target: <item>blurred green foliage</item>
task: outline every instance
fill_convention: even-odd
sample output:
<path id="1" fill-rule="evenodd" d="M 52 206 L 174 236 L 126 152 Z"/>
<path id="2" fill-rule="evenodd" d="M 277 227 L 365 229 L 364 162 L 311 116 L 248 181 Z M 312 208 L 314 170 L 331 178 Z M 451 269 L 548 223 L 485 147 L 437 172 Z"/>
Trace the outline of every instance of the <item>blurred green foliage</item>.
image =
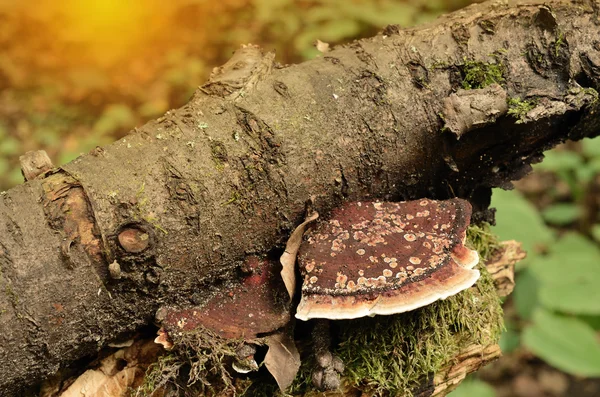
<path id="1" fill-rule="evenodd" d="M 550 312 L 544 309 L 540 309 L 535 312 L 532 325 L 527 327 L 523 333 L 523 343 L 534 353 L 552 365 L 567 372 L 582 376 L 600 376 L 600 344 L 597 337 L 597 333 L 585 322 L 577 318 Z"/>
<path id="2" fill-rule="evenodd" d="M 515 290 L 512 297 L 517 317 L 510 319 L 503 340 L 505 349 L 512 350 L 521 345 L 556 368 L 578 376 L 600 376 L 600 340 L 598 336 L 600 321 L 600 251 L 597 238 L 600 228 L 598 208 L 597 165 L 600 158 L 600 140 L 587 140 L 548 152 L 544 161 L 533 168 L 539 173 L 531 176 L 529 180 L 540 182 L 546 179 L 538 189 L 542 194 L 528 194 L 529 201 L 518 191 L 494 191 L 492 205 L 498 207 L 496 232 L 504 239 L 510 238 L 521 241 L 529 257 L 518 265 Z M 525 185 L 522 190 L 528 191 Z"/>
<path id="3" fill-rule="evenodd" d="M 546 152 L 544 161 L 534 166 L 534 173 L 517 184 L 514 191 L 493 190 L 492 206 L 497 208 L 496 219 L 497 225 L 491 230 L 503 240 L 513 239 L 521 242 L 528 254 L 527 258 L 517 264 L 515 290 L 506 303 L 508 316 L 505 320 L 506 328 L 499 343 L 505 355 L 515 351 L 528 351 L 556 368 L 572 375 L 584 377 L 600 377 L 600 249 L 598 245 L 600 241 L 600 139 L 586 139 Z M 486 388 L 481 380 L 471 379 L 452 393 L 452 397 L 471 396 L 494 396 L 494 391 Z"/>
<path id="4" fill-rule="evenodd" d="M 450 396 L 455 397 L 495 397 L 496 395 L 495 390 L 490 386 L 484 382 L 480 380 L 476 379 L 468 379 L 461 384 L 457 389 L 450 394 Z"/>

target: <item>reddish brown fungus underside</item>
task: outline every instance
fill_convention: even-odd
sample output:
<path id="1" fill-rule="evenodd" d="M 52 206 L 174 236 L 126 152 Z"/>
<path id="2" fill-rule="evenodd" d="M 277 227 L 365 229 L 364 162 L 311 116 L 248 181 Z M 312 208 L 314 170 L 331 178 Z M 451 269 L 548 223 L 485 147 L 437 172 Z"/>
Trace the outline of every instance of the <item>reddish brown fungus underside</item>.
<path id="1" fill-rule="evenodd" d="M 305 236 L 298 258 L 303 281 L 301 301 L 297 309 L 296 318 L 303 320 L 314 318 L 347 319 L 379 314 L 386 315 L 409 311 L 429 304 L 439 299 L 444 299 L 473 285 L 479 277 L 479 272 L 473 268 L 479 261 L 477 253 L 465 247 L 466 231 L 471 215 L 471 206 L 467 201 L 460 199 L 438 201 L 423 199 L 409 202 L 358 202 L 346 203 L 334 211 L 328 221 L 322 221 Z"/>
<path id="2" fill-rule="evenodd" d="M 255 339 L 261 335 L 275 331 L 287 324 L 290 319 L 289 297 L 279 274 L 279 264 L 273 261 L 264 260 L 256 257 L 249 257 L 246 261 L 246 265 L 253 273 L 244 279 L 238 286 L 218 294 L 201 307 L 191 307 L 180 309 L 168 308 L 161 323 L 168 333 L 172 335 L 182 332 L 188 332 L 196 330 L 201 327 L 207 328 L 224 338 Z"/>

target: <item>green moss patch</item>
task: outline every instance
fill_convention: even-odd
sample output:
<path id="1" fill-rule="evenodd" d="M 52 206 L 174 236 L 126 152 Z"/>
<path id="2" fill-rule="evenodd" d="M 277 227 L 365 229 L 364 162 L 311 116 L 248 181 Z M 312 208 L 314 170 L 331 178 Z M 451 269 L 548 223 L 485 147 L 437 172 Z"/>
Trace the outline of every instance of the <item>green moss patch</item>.
<path id="1" fill-rule="evenodd" d="M 504 82 L 504 66 L 500 63 L 486 63 L 478 61 L 465 61 L 465 63 L 459 67 L 463 79 L 461 84 L 463 89 L 480 89 L 495 83 L 500 84 Z"/>
<path id="2" fill-rule="evenodd" d="M 175 346 L 173 351 L 159 359 L 157 363 L 149 367 L 142 385 L 131 395 L 137 397 L 152 397 L 154 392 L 163 389 L 175 391 L 183 391 L 178 395 L 202 395 L 211 396 L 218 395 L 228 389 L 234 394 L 238 394 L 238 383 L 234 384 L 234 378 L 230 372 L 231 364 L 236 356 L 236 352 L 242 345 L 244 341 L 223 339 L 208 329 L 201 328 L 193 332 L 183 333 L 172 338 Z"/>
<path id="3" fill-rule="evenodd" d="M 168 387 L 177 383 L 180 373 L 181 368 L 185 363 L 173 354 L 168 354 L 163 356 L 159 357 L 158 361 L 148 367 L 142 385 L 129 394 L 133 397 L 151 397 L 154 393 L 163 388 Z"/>
<path id="4" fill-rule="evenodd" d="M 480 225 L 471 225 L 467 230 L 467 246 L 472 249 L 476 250 L 483 261 L 487 261 L 495 251 L 501 248 L 498 236 L 491 232 L 491 226 L 487 223 L 483 223 Z"/>
<path id="5" fill-rule="evenodd" d="M 508 114 L 512 116 L 517 119 L 516 124 L 524 123 L 527 113 L 533 109 L 536 105 L 535 101 L 527 100 L 523 100 L 519 98 L 508 98 Z"/>

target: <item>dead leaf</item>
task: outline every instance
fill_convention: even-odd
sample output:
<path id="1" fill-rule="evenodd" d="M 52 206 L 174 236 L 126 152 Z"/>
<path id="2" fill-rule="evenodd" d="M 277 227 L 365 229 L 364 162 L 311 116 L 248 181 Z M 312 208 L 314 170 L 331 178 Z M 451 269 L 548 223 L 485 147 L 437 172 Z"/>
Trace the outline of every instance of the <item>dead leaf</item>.
<path id="1" fill-rule="evenodd" d="M 119 350 L 101 360 L 100 365 L 86 371 L 75 379 L 64 379 L 59 375 L 45 381 L 40 392 L 40 397 L 126 397 L 131 395 L 131 391 L 141 384 L 146 370 L 150 364 L 156 362 L 162 349 L 150 340 L 138 340 L 129 347 Z M 64 386 L 61 392 L 60 388 L 61 382 Z"/>
<path id="2" fill-rule="evenodd" d="M 142 371 L 135 367 L 128 367 L 112 375 L 104 373 L 102 369 L 94 370 L 88 370 L 77 379 L 66 391 L 61 394 L 61 397 L 121 397 L 126 395 L 136 378 L 136 375 Z"/>
<path id="3" fill-rule="evenodd" d="M 296 257 L 301 244 L 303 235 L 307 225 L 318 218 L 319 214 L 315 210 L 309 214 L 309 215 L 292 233 L 289 238 L 284 252 L 280 258 L 280 262 L 282 266 L 281 275 L 291 300 L 293 297 L 295 289 L 295 267 Z"/>
<path id="4" fill-rule="evenodd" d="M 325 53 L 329 51 L 330 50 L 329 45 L 330 44 L 317 39 L 315 45 L 318 51 L 322 53 Z"/>
<path id="5" fill-rule="evenodd" d="M 161 327 L 157 332 L 157 336 L 154 340 L 154 342 L 163 346 L 165 350 L 170 350 L 173 348 L 173 344 L 167 332 L 164 328 Z"/>
<path id="6" fill-rule="evenodd" d="M 267 344 L 269 349 L 264 359 L 264 363 L 266 367 L 275 379 L 281 391 L 283 391 L 291 385 L 297 374 L 300 367 L 300 356 L 293 339 L 290 334 L 286 332 L 276 334 L 272 335 L 267 338 Z"/>

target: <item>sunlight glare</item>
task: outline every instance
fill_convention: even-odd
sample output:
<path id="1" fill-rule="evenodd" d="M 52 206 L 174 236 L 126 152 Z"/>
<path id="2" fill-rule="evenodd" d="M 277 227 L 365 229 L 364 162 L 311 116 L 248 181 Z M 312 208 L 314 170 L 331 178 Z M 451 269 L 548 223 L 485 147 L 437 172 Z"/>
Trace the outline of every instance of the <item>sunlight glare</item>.
<path id="1" fill-rule="evenodd" d="M 61 12 L 65 18 L 65 24 L 61 29 L 65 39 L 69 42 L 80 45 L 97 62 L 104 64 L 111 64 L 123 56 L 127 56 L 128 52 L 137 45 L 142 45 L 148 38 L 148 33 L 152 30 L 155 17 L 158 13 L 156 0 L 144 1 L 122 0 L 66 0 L 60 4 Z"/>

